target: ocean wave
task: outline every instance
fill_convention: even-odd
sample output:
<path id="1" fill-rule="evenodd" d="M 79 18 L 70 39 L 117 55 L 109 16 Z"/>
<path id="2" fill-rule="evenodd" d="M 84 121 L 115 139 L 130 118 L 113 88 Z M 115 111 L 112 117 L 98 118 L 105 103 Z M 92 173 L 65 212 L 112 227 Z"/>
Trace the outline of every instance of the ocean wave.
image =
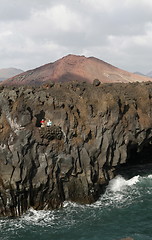
<path id="1" fill-rule="evenodd" d="M 20 232 L 28 229 L 32 232 L 36 228 L 43 232 L 43 228 L 46 231 L 50 231 L 47 229 L 51 229 L 52 233 L 62 232 L 64 228 L 65 229 L 76 229 L 82 226 L 81 225 L 86 223 L 88 225 L 92 224 L 92 221 L 102 221 L 102 218 L 106 218 L 105 216 L 109 215 L 118 211 L 122 209 L 123 211 L 128 208 L 132 207 L 134 205 L 144 202 L 144 199 L 148 199 L 147 194 L 151 196 L 152 194 L 152 175 L 145 176 L 141 176 L 137 175 L 130 179 L 126 179 L 119 175 L 115 179 L 111 180 L 105 192 L 98 201 L 93 204 L 89 205 L 90 204 L 84 205 L 65 201 L 62 209 L 53 211 L 49 211 L 43 210 L 37 211 L 31 208 L 26 214 L 19 218 L 13 219 L 0 219 L 0 230 L 4 239 L 7 240 L 7 232 L 10 236 L 10 232 L 14 236 Z"/>
<path id="2" fill-rule="evenodd" d="M 148 178 L 151 179 L 152 179 L 152 174 L 148 175 Z"/>
<path id="3" fill-rule="evenodd" d="M 109 184 L 107 188 L 107 190 L 110 190 L 114 192 L 121 191 L 125 189 L 126 187 L 131 186 L 132 186 L 138 182 L 139 182 L 140 177 L 139 175 L 135 176 L 132 178 L 128 180 L 127 180 L 120 175 L 119 175 L 113 179 L 109 182 Z"/>
<path id="4" fill-rule="evenodd" d="M 102 195 L 98 201 L 93 204 L 94 209 L 95 208 L 101 208 L 105 209 L 109 211 L 114 208 L 122 208 L 127 207 L 134 203 L 139 202 L 143 202 L 143 198 L 146 198 L 147 195 L 151 195 L 152 191 L 152 175 L 142 176 L 138 175 L 133 177 L 130 179 L 126 179 L 120 175 L 119 175 L 110 181 L 104 194 Z"/>
<path id="5" fill-rule="evenodd" d="M 29 222 L 31 224 L 35 225 L 39 225 L 41 226 L 46 223 L 48 224 L 49 222 L 49 225 L 53 225 L 53 224 L 55 220 L 55 216 L 54 211 L 40 210 L 38 211 L 31 208 L 31 209 L 20 218 L 20 222 L 21 220 L 22 224 L 24 224 Z"/>

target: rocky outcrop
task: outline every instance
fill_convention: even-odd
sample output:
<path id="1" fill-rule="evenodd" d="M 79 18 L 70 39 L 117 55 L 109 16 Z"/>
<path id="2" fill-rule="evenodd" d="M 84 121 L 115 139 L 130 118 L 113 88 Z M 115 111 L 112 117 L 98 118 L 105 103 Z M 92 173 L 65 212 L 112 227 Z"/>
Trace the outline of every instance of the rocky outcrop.
<path id="1" fill-rule="evenodd" d="M 112 84 L 90 84 L 84 83 L 73 82 L 61 84 L 57 83 L 35 88 L 33 87 L 19 87 L 21 88 L 9 87 L 0 89 L 0 216 L 17 216 L 21 214 L 31 207 L 35 209 L 53 209 L 61 207 L 64 201 L 68 200 L 81 203 L 91 203 L 97 200 L 101 193 L 103 193 L 106 185 L 123 167 L 138 164 L 147 164 L 152 162 L 151 156 L 152 152 L 152 83 Z M 40 123 L 41 119 L 52 120 L 52 126 L 42 128 Z"/>

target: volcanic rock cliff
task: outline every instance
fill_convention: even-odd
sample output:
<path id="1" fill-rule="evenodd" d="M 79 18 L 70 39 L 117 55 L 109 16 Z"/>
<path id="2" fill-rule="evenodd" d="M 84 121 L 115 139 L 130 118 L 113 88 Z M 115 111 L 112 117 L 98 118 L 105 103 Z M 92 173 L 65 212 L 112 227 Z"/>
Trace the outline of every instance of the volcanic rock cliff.
<path id="1" fill-rule="evenodd" d="M 61 84 L 57 83 L 34 88 L 35 87 L 9 87 L 0 89 L 0 216 L 17 216 L 21 214 L 31 207 L 35 209 L 52 209 L 59 208 L 63 203 L 66 200 L 82 203 L 91 203 L 97 200 L 105 188 L 110 179 L 114 177 L 122 166 L 128 166 L 138 164 L 147 164 L 152 162 L 152 83 L 112 84 L 100 84 L 96 81 L 92 84 L 74 82 Z M 48 127 L 41 127 L 40 121 L 43 119 L 52 120 L 52 126 Z"/>

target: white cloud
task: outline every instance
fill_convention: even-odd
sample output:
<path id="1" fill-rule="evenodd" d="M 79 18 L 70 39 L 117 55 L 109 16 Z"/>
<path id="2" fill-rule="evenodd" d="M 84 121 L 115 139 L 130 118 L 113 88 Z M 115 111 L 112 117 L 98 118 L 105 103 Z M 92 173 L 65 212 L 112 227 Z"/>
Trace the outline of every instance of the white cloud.
<path id="1" fill-rule="evenodd" d="M 150 66 L 151 59 L 152 21 L 152 1 L 150 0 L 97 0 L 44 0 L 0 0 L 0 53 L 1 57 L 0 62 L 0 68 L 14 66 L 24 69 L 33 68 L 45 63 L 53 61 L 60 57 L 69 53 L 91 55 L 97 57 L 115 65 L 131 71 L 141 71 L 145 72 L 151 70 L 152 66 Z"/>
<path id="2" fill-rule="evenodd" d="M 0 40 L 2 40 L 12 35 L 12 31 L 8 30 L 4 31 L 1 31 L 0 38 Z"/>

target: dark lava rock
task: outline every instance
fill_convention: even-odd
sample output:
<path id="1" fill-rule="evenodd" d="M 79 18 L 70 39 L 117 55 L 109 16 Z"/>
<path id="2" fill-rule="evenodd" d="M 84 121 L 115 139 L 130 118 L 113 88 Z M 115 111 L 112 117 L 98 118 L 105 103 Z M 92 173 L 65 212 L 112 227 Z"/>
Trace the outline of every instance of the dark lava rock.
<path id="1" fill-rule="evenodd" d="M 56 84 L 52 87 L 22 87 L 18 88 L 12 87 L 5 87 L 0 89 L 0 216 L 19 216 L 32 206 L 35 209 L 53 209 L 61 207 L 64 201 L 68 200 L 81 203 L 91 203 L 97 200 L 110 180 L 117 174 L 124 171 L 129 172 L 129 168 L 139 165 L 152 163 L 152 105 L 151 101 L 152 97 L 152 83 L 116 84 L 105 84 L 95 85 L 84 83 L 73 83 Z M 43 119 L 52 121 L 52 126 L 42 128 L 40 121 Z"/>
<path id="2" fill-rule="evenodd" d="M 93 84 L 95 86 L 99 86 L 101 83 L 98 79 L 94 79 Z"/>
<path id="3" fill-rule="evenodd" d="M 61 140 L 63 134 L 61 128 L 62 127 L 56 126 L 50 126 L 52 127 L 40 128 L 39 132 L 40 130 L 40 134 L 41 138 L 47 139 L 50 140 L 57 139 Z"/>

